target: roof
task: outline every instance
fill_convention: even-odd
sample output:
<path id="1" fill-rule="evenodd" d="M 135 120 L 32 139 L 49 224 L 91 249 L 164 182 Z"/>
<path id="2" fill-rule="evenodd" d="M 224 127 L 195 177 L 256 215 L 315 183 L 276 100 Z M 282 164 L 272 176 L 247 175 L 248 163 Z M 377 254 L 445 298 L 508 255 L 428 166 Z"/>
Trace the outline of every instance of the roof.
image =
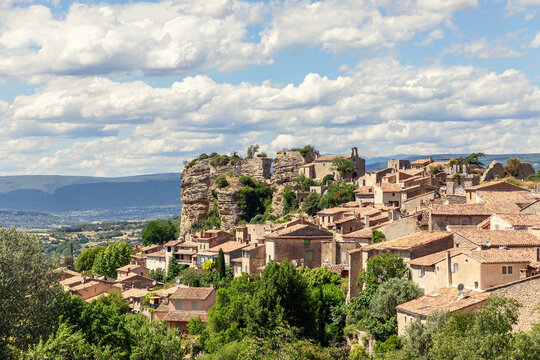
<path id="1" fill-rule="evenodd" d="M 478 246 L 485 246 L 488 241 L 491 242 L 491 246 L 497 247 L 500 246 L 540 246 L 540 239 L 531 233 L 525 231 L 507 230 L 488 230 L 473 228 L 450 228 L 451 232 L 466 239 L 467 240 Z"/>
<path id="2" fill-rule="evenodd" d="M 364 195 L 373 195 L 373 186 L 364 186 L 354 190 L 353 192 L 357 194 Z"/>
<path id="3" fill-rule="evenodd" d="M 323 155 L 325 156 L 321 156 L 315 159 L 314 162 L 331 161 L 332 161 L 336 158 L 341 157 L 346 158 L 350 158 L 350 155 Z"/>
<path id="4" fill-rule="evenodd" d="M 163 297 L 167 297 L 175 292 L 179 287 L 177 286 L 173 286 L 165 289 L 155 290 L 151 291 L 154 292 L 155 292 L 157 296 Z"/>
<path id="5" fill-rule="evenodd" d="M 398 184 L 394 184 L 384 183 L 382 184 L 376 185 L 381 188 L 383 192 L 401 192 L 402 190 L 402 189 Z"/>
<path id="6" fill-rule="evenodd" d="M 198 244 L 196 242 L 190 241 L 185 241 L 177 245 L 180 247 L 198 247 Z"/>
<path id="7" fill-rule="evenodd" d="M 288 237 L 304 237 L 308 238 L 321 237 L 331 237 L 332 233 L 326 230 L 322 229 L 305 224 L 298 224 L 277 230 L 270 234 L 271 237 L 285 238 Z"/>
<path id="8" fill-rule="evenodd" d="M 503 179 L 504 180 L 499 180 L 482 183 L 478 185 L 472 186 L 465 189 L 467 191 L 487 190 L 510 191 L 521 191 L 525 190 L 524 188 L 511 184 L 507 182 Z"/>
<path id="9" fill-rule="evenodd" d="M 499 217 L 508 223 L 513 226 L 533 226 L 540 225 L 540 215 L 534 214 L 495 214 L 492 216 L 497 216 Z"/>
<path id="10" fill-rule="evenodd" d="M 175 246 L 182 242 L 179 240 L 172 240 L 164 244 L 164 246 Z"/>
<path id="11" fill-rule="evenodd" d="M 430 164 L 432 160 L 428 158 L 429 159 L 418 159 L 414 161 L 410 162 L 410 165 L 425 165 L 423 166 Z"/>
<path id="12" fill-rule="evenodd" d="M 150 270 L 147 268 L 139 265 L 129 264 L 127 265 L 126 265 L 116 269 L 118 271 L 123 271 L 127 272 L 129 269 L 129 271 L 133 271 L 137 269 L 141 269 Z"/>
<path id="13" fill-rule="evenodd" d="M 165 258 L 165 252 L 161 251 L 157 251 L 159 252 L 155 252 L 153 253 L 147 254 L 147 257 L 160 257 Z"/>
<path id="14" fill-rule="evenodd" d="M 484 302 L 489 295 L 488 293 L 478 292 L 471 290 L 464 290 L 463 293 L 464 297 L 460 299 L 458 297 L 458 291 L 457 287 L 449 287 L 440 289 L 414 300 L 401 304 L 396 307 L 397 310 L 426 317 L 435 311 L 453 312 L 474 305 Z"/>
<path id="15" fill-rule="evenodd" d="M 449 161 L 434 161 L 429 164 L 430 167 L 443 167 L 448 165 L 449 163 Z"/>
<path id="16" fill-rule="evenodd" d="M 141 298 L 145 296 L 149 291 L 142 289 L 132 288 L 121 293 L 122 297 L 125 299 L 129 299 L 130 297 L 137 298 Z"/>
<path id="17" fill-rule="evenodd" d="M 342 235 L 343 238 L 367 238 L 371 239 L 372 235 L 372 230 L 375 228 L 370 227 L 368 228 L 366 228 L 362 229 Z"/>
<path id="18" fill-rule="evenodd" d="M 255 249 L 263 245 L 255 243 L 254 243 L 252 244 L 250 244 L 246 247 L 241 250 L 245 251 L 250 251 Z"/>
<path id="19" fill-rule="evenodd" d="M 162 247 L 161 245 L 153 244 L 151 245 L 149 245 L 141 248 L 141 251 L 145 252 L 149 250 L 160 248 Z"/>
<path id="20" fill-rule="evenodd" d="M 536 197 L 531 193 L 527 191 L 478 191 L 479 199 L 482 202 L 490 209 L 496 212 L 506 213 L 511 212 L 519 212 L 524 207 L 536 201 Z"/>
<path id="21" fill-rule="evenodd" d="M 342 219 L 338 220 L 333 223 L 338 224 L 342 224 L 351 221 L 356 221 L 360 222 L 362 221 L 353 216 L 349 216 Z"/>
<path id="22" fill-rule="evenodd" d="M 365 250 L 383 250 L 387 249 L 398 250 L 407 250 L 411 249 L 428 244 L 428 243 L 442 239 L 453 235 L 449 232 L 418 232 L 412 234 L 387 241 L 384 241 L 380 243 L 368 245 L 363 248 Z"/>
<path id="23" fill-rule="evenodd" d="M 445 205 L 435 204 L 432 205 L 431 211 L 433 215 L 483 215 L 487 216 L 492 215 L 493 211 L 483 204 L 479 203 L 474 203 L 472 204 L 449 204 Z"/>
<path id="24" fill-rule="evenodd" d="M 203 300 L 207 298 L 211 293 L 215 291 L 213 287 L 179 287 L 170 297 L 170 299 L 181 300 Z"/>
<path id="25" fill-rule="evenodd" d="M 534 261 L 533 254 L 531 251 L 523 250 L 516 250 L 494 249 L 486 249 L 484 250 L 471 250 L 463 252 L 463 254 L 469 256 L 474 259 L 481 263 L 488 264 L 511 263 L 529 263 L 530 261 Z"/>
<path id="26" fill-rule="evenodd" d="M 338 207 L 332 207 L 334 208 L 329 208 L 322 210 L 317 213 L 317 215 L 332 215 L 344 212 L 350 212 L 352 208 Z"/>
<path id="27" fill-rule="evenodd" d="M 172 311 L 166 314 L 164 318 L 165 321 L 176 322 L 190 322 L 188 321 L 194 318 L 200 317 L 203 322 L 208 322 L 208 314 L 204 311 L 187 311 L 181 310 L 183 311 Z"/>
<path id="28" fill-rule="evenodd" d="M 209 252 L 219 252 L 220 248 L 224 253 L 228 253 L 233 251 L 238 250 L 247 246 L 247 244 L 242 243 L 235 241 L 228 241 L 226 242 L 221 244 L 213 247 L 207 250 Z"/>
<path id="29" fill-rule="evenodd" d="M 418 266 L 433 266 L 437 263 L 445 259 L 447 252 L 450 252 L 450 256 L 452 256 L 460 253 L 465 250 L 462 248 L 452 248 L 450 249 L 431 254 L 414 259 L 408 261 L 409 265 Z"/>

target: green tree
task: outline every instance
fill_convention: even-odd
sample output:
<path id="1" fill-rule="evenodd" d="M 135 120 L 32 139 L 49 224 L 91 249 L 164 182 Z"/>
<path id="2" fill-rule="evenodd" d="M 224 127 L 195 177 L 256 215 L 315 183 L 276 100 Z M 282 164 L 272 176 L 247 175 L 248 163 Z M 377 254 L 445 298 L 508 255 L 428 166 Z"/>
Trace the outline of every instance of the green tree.
<path id="1" fill-rule="evenodd" d="M 486 155 L 483 153 L 472 153 L 466 157 L 462 159 L 460 159 L 459 163 L 460 165 L 469 164 L 475 165 L 480 168 L 484 168 L 484 164 L 478 159 Z"/>
<path id="2" fill-rule="evenodd" d="M 177 260 L 174 256 L 171 256 L 169 260 L 169 264 L 168 265 L 166 278 L 163 280 L 168 281 L 170 281 L 176 278 L 178 274 L 187 266 L 179 264 Z"/>
<path id="3" fill-rule="evenodd" d="M 37 239 L 24 232 L 13 229 L 5 229 L 0 227 L 0 358 L 9 359 L 9 345 L 21 349 L 25 349 L 30 345 L 37 343 L 41 337 L 46 338 L 57 318 L 62 297 L 62 291 L 57 281 L 54 263 L 42 256 L 40 247 Z"/>
<path id="4" fill-rule="evenodd" d="M 247 150 L 247 158 L 250 159 L 254 157 L 259 151 L 260 146 L 258 145 L 260 144 L 256 144 L 254 145 L 250 145 Z"/>
<path id="5" fill-rule="evenodd" d="M 520 159 L 518 158 L 510 158 L 509 160 L 508 158 L 506 165 L 503 169 L 510 175 L 516 177 L 518 176 L 522 165 Z"/>
<path id="6" fill-rule="evenodd" d="M 176 231 L 175 224 L 170 220 L 154 220 L 149 222 L 147 226 L 143 229 L 142 234 L 142 242 L 145 247 L 152 244 L 162 244 L 169 241 L 176 239 Z"/>
<path id="7" fill-rule="evenodd" d="M 286 186 L 283 191 L 282 195 L 283 201 L 283 208 L 282 215 L 286 215 L 292 212 L 297 209 L 298 209 L 298 202 L 291 186 Z"/>
<path id="8" fill-rule="evenodd" d="M 219 278 L 222 279 L 226 276 L 225 261 L 224 253 L 222 249 L 219 249 L 217 263 Z"/>
<path id="9" fill-rule="evenodd" d="M 348 159 L 344 157 L 337 157 L 333 159 L 332 164 L 330 169 L 336 171 L 340 173 L 342 177 L 346 177 L 345 176 L 353 173 L 354 171 L 354 166 L 352 160 Z"/>
<path id="10" fill-rule="evenodd" d="M 156 269 L 152 269 L 147 275 L 148 278 L 155 280 L 159 282 L 163 282 L 165 280 L 166 274 L 165 276 L 165 272 L 162 268 L 158 268 Z"/>
<path id="11" fill-rule="evenodd" d="M 57 330 L 45 341 L 42 338 L 39 343 L 31 348 L 26 352 L 20 352 L 17 358 L 28 360 L 58 360 L 62 359 L 77 360 L 86 360 L 94 358 L 94 351 L 92 347 L 86 340 L 81 331 L 74 331 L 73 327 L 65 323 L 61 323 Z"/>
<path id="12" fill-rule="evenodd" d="M 224 175 L 220 175 L 222 176 L 217 177 L 215 181 L 215 183 L 220 189 L 229 186 L 229 183 Z"/>
<path id="13" fill-rule="evenodd" d="M 203 265 L 203 267 L 202 267 L 205 272 L 213 271 L 216 267 L 216 263 L 215 262 L 211 260 L 207 260 Z"/>
<path id="14" fill-rule="evenodd" d="M 396 315 L 396 307 L 401 304 L 417 298 L 423 294 L 416 284 L 409 280 L 404 278 L 392 278 L 387 281 L 379 285 L 371 301 L 370 306 L 373 316 L 383 319 L 385 321 Z"/>
<path id="15" fill-rule="evenodd" d="M 92 270 L 95 273 L 104 276 L 116 278 L 116 269 L 117 269 L 130 263 L 132 251 L 131 247 L 125 242 L 118 242 L 110 245 L 103 251 L 99 253 L 95 258 Z"/>
<path id="16" fill-rule="evenodd" d="M 237 196 L 237 203 L 242 211 L 243 216 L 242 219 L 249 223 L 253 218 L 259 214 L 265 214 L 270 210 L 272 199 L 272 191 L 268 184 L 264 182 L 255 182 L 250 178 L 246 176 L 245 182 L 249 181 L 253 182 L 253 186 L 250 186 L 240 189 Z M 242 183 L 242 176 L 240 180 Z"/>
<path id="17" fill-rule="evenodd" d="M 298 150 L 302 156 L 302 157 L 306 157 L 307 153 L 310 152 L 315 152 L 315 148 L 314 147 L 310 145 L 307 145 L 302 148 Z"/>
<path id="18" fill-rule="evenodd" d="M 384 233 L 375 229 L 373 229 L 372 232 L 372 238 L 371 236 L 372 244 L 374 244 L 379 243 L 385 241 L 386 238 L 385 237 Z"/>
<path id="19" fill-rule="evenodd" d="M 68 248 L 64 256 L 64 258 L 63 265 L 70 270 L 75 270 L 74 258 L 73 251 L 73 245 L 71 241 L 68 244 Z"/>
<path id="20" fill-rule="evenodd" d="M 330 186 L 325 193 L 321 198 L 319 206 L 321 209 L 325 209 L 331 207 L 337 206 L 347 202 L 354 201 L 355 199 L 354 191 L 357 187 L 353 185 L 349 185 L 344 182 L 333 182 Z"/>
<path id="21" fill-rule="evenodd" d="M 327 182 L 330 181 L 334 181 L 335 179 L 333 174 L 328 174 L 324 176 L 321 182 L 321 185 L 325 186 Z"/>
<path id="22" fill-rule="evenodd" d="M 318 194 L 314 192 L 310 192 L 309 194 L 304 200 L 302 204 L 302 210 L 306 213 L 312 216 L 316 215 L 318 211 L 320 211 L 319 203 L 320 203 L 321 196 Z"/>
<path id="23" fill-rule="evenodd" d="M 403 258 L 396 254 L 385 253 L 368 259 L 367 265 L 366 269 L 360 272 L 358 282 L 365 285 L 366 288 L 376 288 L 383 282 L 387 281 L 392 278 L 403 278 L 407 270 L 407 266 L 404 261 Z"/>
<path id="24" fill-rule="evenodd" d="M 91 270 L 93 266 L 96 256 L 106 248 L 102 246 L 97 246 L 92 248 L 89 248 L 80 253 L 75 263 L 75 269 L 78 273 L 83 271 L 87 272 Z"/>

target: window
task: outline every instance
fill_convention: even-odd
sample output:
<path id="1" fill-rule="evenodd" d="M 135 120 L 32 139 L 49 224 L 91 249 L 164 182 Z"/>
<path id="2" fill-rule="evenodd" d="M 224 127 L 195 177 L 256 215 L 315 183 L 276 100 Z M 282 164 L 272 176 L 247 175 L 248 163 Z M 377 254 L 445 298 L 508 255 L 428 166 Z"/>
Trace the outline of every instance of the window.
<path id="1" fill-rule="evenodd" d="M 513 266 L 508 266 L 507 269 L 507 273 L 509 274 L 513 274 Z"/>
<path id="2" fill-rule="evenodd" d="M 304 245 L 310 245 L 310 240 L 309 239 L 305 239 L 304 241 Z"/>
<path id="3" fill-rule="evenodd" d="M 458 270 L 458 264 L 456 263 L 452 263 L 451 266 L 451 271 L 452 273 L 456 273 Z"/>
<path id="4" fill-rule="evenodd" d="M 421 278 L 423 276 L 422 267 L 418 267 L 417 269 L 418 273 L 418 277 Z"/>
<path id="5" fill-rule="evenodd" d="M 392 193 L 392 197 L 396 196 L 395 195 L 395 193 Z"/>
<path id="6" fill-rule="evenodd" d="M 503 276 L 505 274 L 507 274 L 507 267 L 506 266 L 502 266 L 502 272 Z"/>
<path id="7" fill-rule="evenodd" d="M 313 259 L 313 253 L 312 251 L 308 251 L 307 253 L 307 257 L 309 261 L 312 261 Z"/>
<path id="8" fill-rule="evenodd" d="M 182 302 L 180 301 L 176 301 L 175 308 L 177 310 L 181 310 L 182 308 Z"/>
<path id="9" fill-rule="evenodd" d="M 468 218 L 466 217 L 462 217 L 461 220 L 461 225 L 468 225 Z"/>
<path id="10" fill-rule="evenodd" d="M 198 302 L 196 301 L 192 301 L 191 304 L 191 310 L 196 310 L 194 311 L 198 310 Z"/>

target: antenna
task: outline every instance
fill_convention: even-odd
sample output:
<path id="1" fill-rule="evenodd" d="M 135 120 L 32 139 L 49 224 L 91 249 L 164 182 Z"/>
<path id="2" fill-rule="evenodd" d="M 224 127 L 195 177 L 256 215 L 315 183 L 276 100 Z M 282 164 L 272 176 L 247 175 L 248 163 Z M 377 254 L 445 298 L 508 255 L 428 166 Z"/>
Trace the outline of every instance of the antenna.
<path id="1" fill-rule="evenodd" d="M 492 243 L 492 242 L 488 240 L 488 242 L 487 240 L 485 245 L 487 246 L 485 247 L 491 247 Z"/>
<path id="2" fill-rule="evenodd" d="M 298 265 L 297 266 L 297 261 L 295 260 L 293 260 L 291 261 L 294 266 L 297 267 Z"/>
<path id="3" fill-rule="evenodd" d="M 463 289 L 464 291 L 464 284 L 460 283 L 457 287 L 458 291 L 458 300 L 460 300 L 464 298 Z"/>

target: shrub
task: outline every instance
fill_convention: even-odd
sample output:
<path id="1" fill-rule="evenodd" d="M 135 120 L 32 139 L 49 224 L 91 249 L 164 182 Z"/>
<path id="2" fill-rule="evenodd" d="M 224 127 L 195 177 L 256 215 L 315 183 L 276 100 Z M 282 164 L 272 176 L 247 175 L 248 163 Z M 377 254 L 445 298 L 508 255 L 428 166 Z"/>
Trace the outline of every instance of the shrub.
<path id="1" fill-rule="evenodd" d="M 335 179 L 333 174 L 328 174 L 324 176 L 322 180 L 322 185 L 327 185 L 325 184 L 329 181 L 334 181 Z"/>
<path id="2" fill-rule="evenodd" d="M 216 177 L 215 183 L 220 189 L 229 186 L 229 183 L 224 175 L 222 175 L 217 178 Z"/>
<path id="3" fill-rule="evenodd" d="M 243 185 L 248 186 L 252 188 L 255 188 L 255 183 L 253 179 L 251 177 L 247 176 L 244 175 L 239 178 L 239 183 Z"/>

